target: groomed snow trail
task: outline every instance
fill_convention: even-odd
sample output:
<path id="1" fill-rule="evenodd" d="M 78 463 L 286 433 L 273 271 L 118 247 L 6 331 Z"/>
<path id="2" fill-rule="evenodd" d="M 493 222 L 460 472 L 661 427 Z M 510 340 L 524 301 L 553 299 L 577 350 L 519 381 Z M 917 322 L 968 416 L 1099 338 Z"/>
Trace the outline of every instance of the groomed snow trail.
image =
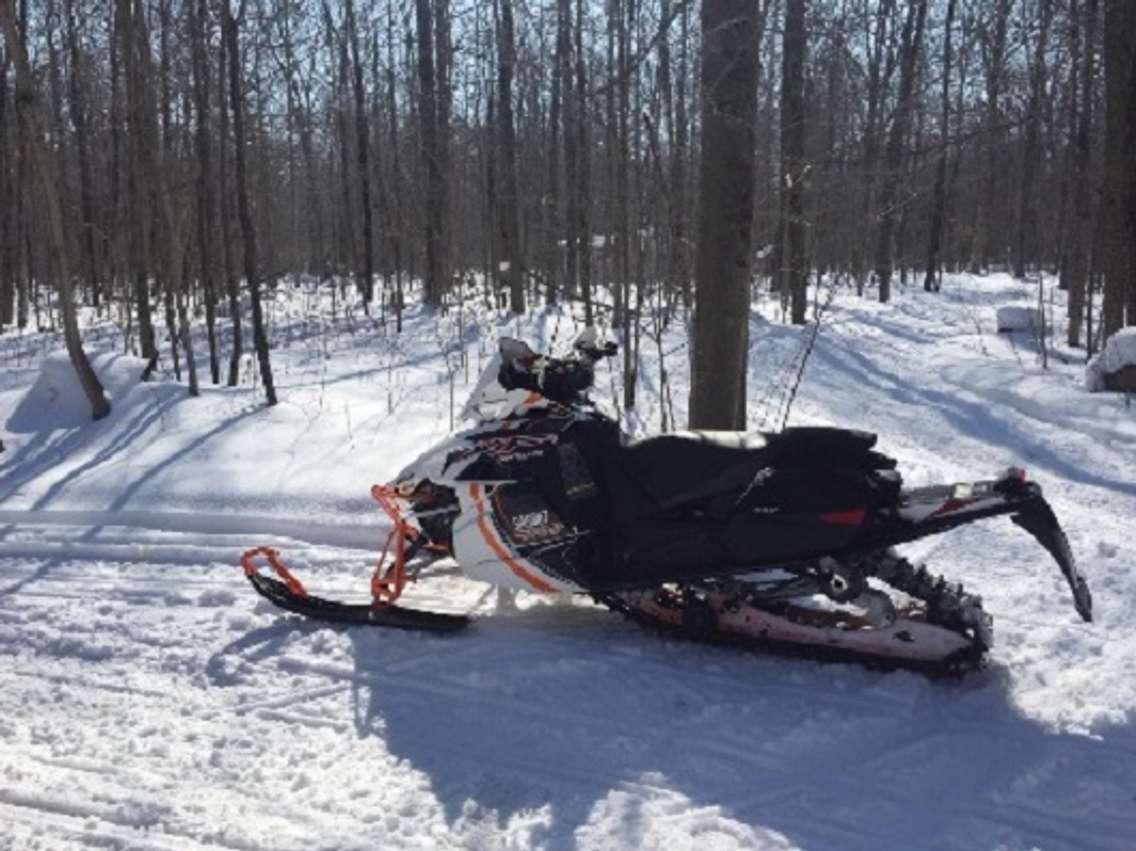
<path id="1" fill-rule="evenodd" d="M 254 390 L 210 391 L 194 402 L 166 384 L 132 391 L 107 423 L 81 428 L 5 428 L 0 487 L 0 848 L 9 849 L 613 849 L 1132 849 L 1136 830 L 1136 584 L 1132 518 L 1136 516 L 1136 417 L 1117 398 L 1083 394 L 1075 365 L 1040 370 L 1027 340 L 994 335 L 994 307 L 1021 296 L 1010 281 L 959 278 L 938 298 L 910 292 L 886 307 L 839 296 L 809 367 L 791 423 L 826 423 L 877 430 L 912 484 L 983 477 L 1012 464 L 1027 467 L 1052 500 L 1094 590 L 1097 619 L 1081 625 L 1055 566 L 1026 534 L 997 521 L 904 549 L 985 596 L 998 641 L 989 670 L 955 683 L 694 646 L 649 636 L 589 603 L 520 596 L 518 609 L 500 609 L 488 588 L 449 574 L 409 591 L 408 604 L 479 615 L 470 632 L 446 638 L 365 628 L 331 629 L 282 615 L 255 597 L 234 566 L 243 547 L 272 542 L 315 591 L 342 597 L 361 595 L 382 529 L 365 491 L 448 430 L 448 412 L 435 331 L 424 316 L 410 322 L 399 352 L 345 337 L 340 344 L 358 356 L 315 357 L 301 333 L 274 353 L 288 402 L 269 413 L 254 406 Z M 756 321 L 751 387 L 758 388 L 801 333 Z M 35 378 L 31 367 L 0 379 L 0 410 L 11 410 Z M 548 315 L 526 333 L 563 343 L 571 331 Z M 657 418 L 657 374 L 645 365 L 644 419 Z M 686 393 L 681 353 L 670 364 L 676 400 Z"/>

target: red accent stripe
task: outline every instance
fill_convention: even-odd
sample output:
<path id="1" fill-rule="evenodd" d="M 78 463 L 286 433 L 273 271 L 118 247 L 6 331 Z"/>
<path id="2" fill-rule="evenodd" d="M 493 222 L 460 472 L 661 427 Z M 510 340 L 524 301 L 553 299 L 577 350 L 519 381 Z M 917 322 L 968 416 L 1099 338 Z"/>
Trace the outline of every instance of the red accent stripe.
<path id="1" fill-rule="evenodd" d="M 862 523 L 866 515 L 865 509 L 860 508 L 843 511 L 830 512 L 819 515 L 820 520 L 826 524 L 846 526 L 857 526 Z"/>
<path id="2" fill-rule="evenodd" d="M 477 483 L 470 483 L 470 495 L 474 503 L 477 513 L 477 524 L 483 538 L 487 544 L 497 557 L 510 568 L 513 573 L 531 586 L 534 590 L 545 593 L 552 593 L 556 590 L 553 586 L 528 571 L 509 554 L 499 541 L 486 522 L 483 503 L 481 498 L 480 487 Z"/>
<path id="3" fill-rule="evenodd" d="M 975 498 L 959 499 L 951 498 L 928 516 L 934 517 L 952 513 L 977 501 Z"/>

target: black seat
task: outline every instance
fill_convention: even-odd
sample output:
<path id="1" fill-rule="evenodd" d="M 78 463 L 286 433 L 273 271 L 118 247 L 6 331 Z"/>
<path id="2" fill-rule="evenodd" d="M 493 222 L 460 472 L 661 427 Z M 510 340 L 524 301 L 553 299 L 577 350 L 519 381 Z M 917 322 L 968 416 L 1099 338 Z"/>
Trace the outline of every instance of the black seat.
<path id="1" fill-rule="evenodd" d="M 736 432 L 677 432 L 652 437 L 623 447 L 618 451 L 618 459 L 625 472 L 640 485 L 660 508 L 664 509 L 740 487 L 752 480 L 756 473 L 772 459 L 771 443 L 764 435 Z"/>
<path id="2" fill-rule="evenodd" d="M 798 427 L 771 434 L 704 431 L 678 432 L 648 438 L 618 449 L 618 462 L 624 473 L 662 510 L 747 486 L 762 469 L 775 465 L 812 468 L 847 467 L 873 469 L 894 468 L 894 461 L 871 451 L 877 436 L 867 432 L 825 427 Z"/>

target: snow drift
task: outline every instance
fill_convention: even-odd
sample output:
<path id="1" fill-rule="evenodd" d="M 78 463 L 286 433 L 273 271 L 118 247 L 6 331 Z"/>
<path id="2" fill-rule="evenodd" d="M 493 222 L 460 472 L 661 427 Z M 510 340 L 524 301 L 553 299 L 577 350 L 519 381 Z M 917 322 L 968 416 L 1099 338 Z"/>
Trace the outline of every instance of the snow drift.
<path id="1" fill-rule="evenodd" d="M 1036 308 L 1018 305 L 1005 305 L 997 309 L 997 329 L 999 333 L 1018 331 L 1032 331 L 1042 327 L 1042 320 L 1039 312 Z"/>
<path id="2" fill-rule="evenodd" d="M 1092 392 L 1098 392 L 1110 389 L 1107 385 L 1107 378 L 1130 368 L 1136 372 L 1136 327 L 1128 327 L 1117 332 L 1107 339 L 1101 353 L 1089 361 L 1086 367 L 1085 378 L 1085 388 Z"/>
<path id="3" fill-rule="evenodd" d="M 91 421 L 91 408 L 66 351 L 60 350 L 47 355 L 42 362 L 36 380 L 14 409 L 5 426 L 7 430 L 16 433 L 75 427 Z M 107 351 L 92 357 L 91 363 L 112 403 L 121 398 L 138 382 L 147 363 L 139 358 Z"/>

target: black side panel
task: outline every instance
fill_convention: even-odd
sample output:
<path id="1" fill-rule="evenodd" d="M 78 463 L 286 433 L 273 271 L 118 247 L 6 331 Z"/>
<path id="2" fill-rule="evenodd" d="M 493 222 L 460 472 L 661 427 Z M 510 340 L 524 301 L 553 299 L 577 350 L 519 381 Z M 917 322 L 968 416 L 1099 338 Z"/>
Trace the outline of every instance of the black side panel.
<path id="1" fill-rule="evenodd" d="M 779 467 L 769 477 L 755 485 L 735 508 L 723 536 L 723 542 L 733 562 L 758 564 L 807 558 L 837 551 L 852 544 L 878 503 L 879 495 L 867 474 L 854 469 L 841 468 L 820 470 L 804 467 Z"/>

